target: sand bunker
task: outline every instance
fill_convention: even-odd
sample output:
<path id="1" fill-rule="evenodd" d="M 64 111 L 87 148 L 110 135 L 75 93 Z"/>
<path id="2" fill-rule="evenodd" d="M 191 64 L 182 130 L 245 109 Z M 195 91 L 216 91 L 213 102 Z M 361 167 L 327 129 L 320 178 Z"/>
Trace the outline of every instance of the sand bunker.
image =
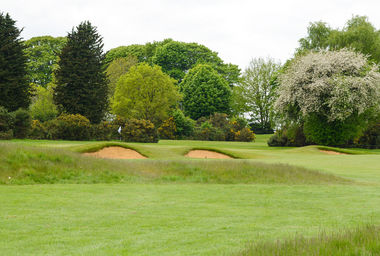
<path id="1" fill-rule="evenodd" d="M 191 150 L 185 155 L 186 157 L 195 158 L 201 158 L 218 159 L 231 159 L 233 158 L 229 156 L 224 154 L 212 151 L 206 150 Z"/>
<path id="2" fill-rule="evenodd" d="M 89 153 L 85 153 L 82 155 L 91 156 L 98 157 L 98 158 L 119 159 L 143 159 L 147 158 L 134 150 L 121 147 L 106 147 L 96 152 Z"/>
<path id="3" fill-rule="evenodd" d="M 320 150 L 320 152 L 331 155 L 347 155 L 347 154 L 339 152 L 328 150 Z"/>

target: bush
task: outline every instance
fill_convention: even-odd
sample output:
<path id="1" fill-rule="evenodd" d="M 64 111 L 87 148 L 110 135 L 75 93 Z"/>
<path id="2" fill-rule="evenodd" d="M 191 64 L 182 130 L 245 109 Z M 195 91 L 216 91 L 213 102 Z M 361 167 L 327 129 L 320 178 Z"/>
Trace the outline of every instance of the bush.
<path id="1" fill-rule="evenodd" d="M 0 132 L 0 140 L 9 140 L 13 138 L 13 130 L 9 129 L 11 130 Z"/>
<path id="2" fill-rule="evenodd" d="M 189 117 L 186 117 L 181 110 L 176 110 L 173 112 L 173 116 L 174 122 L 176 126 L 176 133 L 175 131 L 176 138 L 180 139 L 192 136 L 194 132 L 195 123 L 196 122 Z"/>
<path id="3" fill-rule="evenodd" d="M 57 134 L 52 133 L 52 139 L 56 138 L 66 140 L 88 140 L 90 137 L 90 121 L 85 117 L 79 114 L 61 114 L 58 118 L 49 124 L 53 129 L 57 131 Z"/>
<path id="4" fill-rule="evenodd" d="M 267 143 L 268 145 L 273 147 L 278 146 L 303 146 L 308 145 L 306 138 L 303 131 L 303 126 L 297 125 L 294 124 L 287 127 L 285 127 L 278 131 L 272 136 L 269 139 Z"/>
<path id="5" fill-rule="evenodd" d="M 198 140 L 217 141 L 225 141 L 225 133 L 220 129 L 215 127 L 207 121 L 204 121 L 201 126 L 196 128 L 194 135 L 194 139 Z"/>
<path id="6" fill-rule="evenodd" d="M 157 132 L 153 123 L 148 120 L 129 119 L 126 123 L 124 127 L 122 128 L 121 135 L 123 141 L 132 142 L 143 142 L 147 143 L 150 142 L 154 142 L 154 143 L 158 142 L 158 136 Z"/>
<path id="7" fill-rule="evenodd" d="M 110 140 L 114 138 L 117 139 L 120 137 L 117 131 L 119 127 L 119 126 L 112 123 L 111 122 L 103 121 L 102 123 L 96 124 L 91 125 L 91 131 L 90 138 L 94 140 L 104 141 L 105 140 Z M 115 135 L 115 134 L 117 134 L 116 138 Z"/>
<path id="8" fill-rule="evenodd" d="M 355 145 L 363 148 L 378 149 L 380 148 L 380 122 L 377 123 L 370 126 L 364 131 L 363 135 L 359 138 L 357 144 Z"/>
<path id="9" fill-rule="evenodd" d="M 247 142 L 251 142 L 255 140 L 255 134 L 248 128 L 246 127 L 235 133 L 235 137 L 234 140 L 236 141 Z"/>
<path id="10" fill-rule="evenodd" d="M 312 142 L 320 145 L 333 146 L 344 146 L 348 144 L 352 139 L 358 137 L 362 129 L 365 125 L 361 122 L 365 121 L 357 117 L 353 117 L 349 118 L 344 121 L 337 120 L 329 122 L 326 117 L 319 115 L 309 115 L 304 125 L 304 132 L 308 142 Z"/>
<path id="11" fill-rule="evenodd" d="M 13 131 L 14 133 L 14 137 L 21 139 L 27 137 L 30 131 L 31 127 L 31 122 L 32 122 L 30 113 L 27 110 L 23 109 L 18 109 L 18 110 L 14 112 L 14 127 Z"/>
<path id="12" fill-rule="evenodd" d="M 162 124 L 158 129 L 158 131 L 160 138 L 165 139 L 175 139 L 177 130 L 175 122 L 173 117 L 168 118 L 170 119 L 165 120 Z"/>
<path id="13" fill-rule="evenodd" d="M 249 125 L 251 129 L 252 129 L 255 134 L 273 134 L 274 132 L 274 130 L 270 127 L 269 123 L 267 126 L 263 127 L 261 124 L 257 123 L 250 123 Z"/>
<path id="14" fill-rule="evenodd" d="M 34 139 L 45 139 L 47 138 L 47 134 L 46 125 L 42 123 L 38 120 L 32 120 L 30 133 L 29 134 L 29 138 Z"/>
<path id="15" fill-rule="evenodd" d="M 0 107 L 0 139 L 11 139 L 13 136 L 13 130 L 12 130 L 14 122 L 14 119 L 12 114 L 8 112 L 8 110 L 1 106 Z"/>

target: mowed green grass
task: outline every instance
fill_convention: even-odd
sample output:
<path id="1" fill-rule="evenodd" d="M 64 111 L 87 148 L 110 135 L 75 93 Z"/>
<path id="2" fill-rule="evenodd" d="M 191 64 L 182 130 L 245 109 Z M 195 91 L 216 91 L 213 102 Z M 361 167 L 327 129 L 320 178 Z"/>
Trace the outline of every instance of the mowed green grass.
<path id="1" fill-rule="evenodd" d="M 0 252 L 5 255 L 230 255 L 241 251 L 250 252 L 251 242 L 259 242 L 258 246 L 279 240 L 284 241 L 299 234 L 306 238 L 315 237 L 322 231 L 331 232 L 344 229 L 356 228 L 367 224 L 380 225 L 380 151 L 353 149 L 348 151 L 350 155 L 327 155 L 314 146 L 299 148 L 270 148 L 266 146 L 267 135 L 258 135 L 256 143 L 181 141 L 161 141 L 157 144 L 122 143 L 123 146 L 133 148 L 150 158 L 146 160 L 101 160 L 81 156 L 79 152 L 95 150 L 108 144 L 95 142 L 47 141 L 16 140 L 9 142 L 0 142 L 0 179 L 7 184 L 35 184 L 31 185 L 0 185 Z M 242 159 L 222 160 L 197 160 L 187 159 L 182 155 L 194 148 L 213 149 Z M 53 183 L 80 183 L 76 184 L 57 184 Z"/>

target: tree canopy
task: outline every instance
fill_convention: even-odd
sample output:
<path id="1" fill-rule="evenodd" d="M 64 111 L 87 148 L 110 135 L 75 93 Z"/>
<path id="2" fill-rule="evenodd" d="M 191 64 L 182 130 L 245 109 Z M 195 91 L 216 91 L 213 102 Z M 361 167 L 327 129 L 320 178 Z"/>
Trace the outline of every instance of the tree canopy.
<path id="1" fill-rule="evenodd" d="M 214 70 L 210 65 L 204 64 L 200 64 L 189 70 L 180 85 L 181 92 L 183 93 L 183 106 L 185 114 L 194 119 L 206 116 L 206 117 L 217 112 L 220 113 L 230 113 L 231 89 L 225 79 Z"/>
<path id="2" fill-rule="evenodd" d="M 22 30 L 18 29 L 15 24 L 15 22 L 8 13 L 6 14 L 0 13 L 0 106 L 4 107 L 9 111 L 14 111 L 20 108 L 28 108 L 30 101 L 30 87 L 27 78 L 27 71 L 26 66 L 27 58 L 24 52 L 24 46 L 21 40 L 20 34 Z"/>
<path id="3" fill-rule="evenodd" d="M 380 75 L 377 71 L 377 66 L 371 66 L 363 54 L 353 52 L 346 49 L 336 51 L 326 51 L 311 53 L 305 56 L 298 57 L 289 67 L 287 72 L 280 76 L 279 96 L 276 102 L 276 108 L 283 114 L 285 119 L 305 124 L 305 132 L 313 142 L 321 144 L 336 145 L 343 143 L 357 135 L 364 126 L 360 121 L 367 120 L 369 116 L 379 111 L 380 102 Z"/>
<path id="4" fill-rule="evenodd" d="M 299 40 L 300 44 L 300 48 L 298 48 L 298 52 L 308 50 L 337 50 L 345 48 L 349 48 L 369 56 L 369 59 L 375 61 L 376 63 L 380 63 L 380 31 L 378 30 L 369 22 L 367 17 L 363 16 L 355 16 L 348 20 L 343 29 L 332 29 L 326 22 L 318 22 L 310 23 L 308 30 L 308 34 L 306 37 Z"/>
<path id="5" fill-rule="evenodd" d="M 262 130 L 271 130 L 274 125 L 274 111 L 273 106 L 276 99 L 276 93 L 277 83 L 273 83 L 273 79 L 281 67 L 276 61 L 270 58 L 265 59 L 261 58 L 257 58 L 252 60 L 243 73 L 240 85 L 236 87 L 240 95 L 238 99 L 239 103 L 243 105 L 245 112 L 250 113 L 253 122 L 257 124 Z"/>
<path id="6" fill-rule="evenodd" d="M 45 87 L 53 80 L 53 70 L 57 67 L 58 57 L 62 49 L 66 42 L 66 37 L 60 37 L 42 36 L 40 37 L 34 37 L 24 42 L 26 47 L 25 52 L 28 59 L 27 65 L 29 82 Z"/>
<path id="7" fill-rule="evenodd" d="M 112 109 L 113 113 L 122 117 L 127 118 L 145 119 L 151 121 L 156 125 L 158 125 L 167 118 L 172 107 L 175 107 L 180 99 L 180 95 L 175 84 L 175 80 L 163 72 L 159 66 L 151 66 L 145 63 L 144 63 L 131 67 L 128 73 L 121 76 L 117 84 L 113 100 L 112 101 Z"/>
<path id="8" fill-rule="evenodd" d="M 108 103 L 108 85 L 103 63 L 104 56 L 102 38 L 97 32 L 96 28 L 92 26 L 90 22 L 87 21 L 82 23 L 74 29 L 67 36 L 67 42 L 63 48 L 59 58 L 58 67 L 55 73 L 56 81 L 57 85 L 54 90 L 54 100 L 61 111 L 71 114 L 80 114 L 88 118 L 91 122 L 96 123 L 101 121 L 107 109 Z"/>

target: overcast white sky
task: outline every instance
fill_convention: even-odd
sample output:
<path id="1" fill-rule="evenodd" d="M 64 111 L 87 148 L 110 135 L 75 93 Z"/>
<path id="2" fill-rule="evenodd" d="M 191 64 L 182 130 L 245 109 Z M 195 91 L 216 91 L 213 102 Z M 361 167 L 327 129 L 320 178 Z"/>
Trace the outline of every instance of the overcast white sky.
<path id="1" fill-rule="evenodd" d="M 234 0 L 161 0 L 157 1 L 149 0 L 60 0 L 1 0 L 0 12 L 9 12 L 12 18 L 16 20 L 18 27 L 25 27 L 22 35 L 24 39 L 42 35 L 63 36 L 82 21 L 88 20 L 97 27 L 99 32 L 104 38 L 105 51 L 118 46 L 153 41 L 158 41 L 167 38 L 172 38 L 180 41 L 200 43 L 219 53 L 220 57 L 226 61 L 239 65 L 243 70 L 252 58 L 270 56 L 283 62 L 293 54 L 294 50 L 298 45 L 298 39 L 306 35 L 306 30 L 309 22 L 322 20 L 334 27 L 343 27 L 344 23 L 354 15 L 367 15 L 376 28 L 380 28 L 380 0 L 316 0 L 312 1 L 304 0 Z"/>

